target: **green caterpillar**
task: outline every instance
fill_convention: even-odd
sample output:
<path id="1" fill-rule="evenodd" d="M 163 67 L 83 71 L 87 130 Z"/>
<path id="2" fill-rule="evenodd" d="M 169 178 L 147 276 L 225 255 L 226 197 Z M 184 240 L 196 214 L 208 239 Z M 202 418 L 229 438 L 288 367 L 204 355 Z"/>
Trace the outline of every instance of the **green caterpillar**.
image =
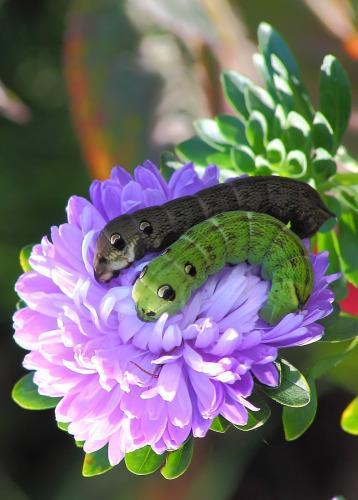
<path id="1" fill-rule="evenodd" d="M 285 224 L 266 214 L 243 211 L 232 211 L 220 214 L 194 226 L 184 234 L 161 255 L 145 266 L 134 285 L 132 295 L 135 302 L 138 316 L 142 321 L 155 321 L 163 313 L 173 314 L 180 310 L 188 301 L 193 291 L 202 285 L 209 275 L 216 273 L 226 264 L 237 264 L 246 260 L 251 264 L 261 264 L 261 275 L 263 279 L 273 281 L 266 303 L 259 312 L 261 318 L 271 325 L 277 323 L 287 314 L 295 311 L 306 302 L 312 291 L 313 285 L 313 271 L 308 253 L 303 243 Z"/>

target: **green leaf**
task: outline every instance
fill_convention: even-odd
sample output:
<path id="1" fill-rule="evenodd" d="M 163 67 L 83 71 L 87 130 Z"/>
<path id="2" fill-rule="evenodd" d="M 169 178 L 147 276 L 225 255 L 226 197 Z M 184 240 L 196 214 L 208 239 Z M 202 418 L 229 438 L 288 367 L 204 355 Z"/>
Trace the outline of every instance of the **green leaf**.
<path id="1" fill-rule="evenodd" d="M 313 110 L 309 97 L 301 79 L 300 71 L 297 63 L 292 53 L 283 39 L 268 23 L 261 23 L 258 30 L 258 38 L 260 50 L 263 54 L 268 72 L 274 85 L 274 91 L 272 85 L 269 85 L 270 90 L 276 94 L 284 105 L 289 110 L 295 110 L 301 113 L 305 118 L 310 120 L 312 118 Z"/>
<path id="2" fill-rule="evenodd" d="M 159 455 L 155 453 L 149 445 L 140 449 L 130 452 L 125 455 L 125 463 L 128 470 L 133 473 L 139 475 L 145 475 L 150 474 L 154 472 L 160 468 L 163 463 L 165 459 L 165 454 Z"/>
<path id="3" fill-rule="evenodd" d="M 255 171 L 255 158 L 254 154 L 251 149 L 247 146 L 239 146 L 236 148 L 232 148 L 231 153 L 232 161 L 239 171 L 243 173 L 249 173 Z"/>
<path id="4" fill-rule="evenodd" d="M 245 133 L 245 126 L 237 117 L 230 115 L 221 114 L 216 117 L 216 121 L 219 129 L 221 133 L 225 138 L 228 143 L 234 145 L 243 145 L 247 144 Z"/>
<path id="5" fill-rule="evenodd" d="M 21 300 L 19 300 L 18 302 L 17 300 L 16 306 L 16 310 L 19 310 L 23 308 L 27 307 L 27 305 L 25 301 Z"/>
<path id="6" fill-rule="evenodd" d="M 224 146 L 228 144 L 225 138 L 222 134 L 220 130 L 216 121 L 211 119 L 199 119 L 195 120 L 193 124 L 196 131 L 200 138 L 208 144 L 220 151 L 226 151 Z"/>
<path id="7" fill-rule="evenodd" d="M 273 53 L 283 64 L 290 74 L 300 78 L 300 73 L 298 65 L 292 53 L 283 39 L 268 23 L 263 22 L 259 24 L 258 33 L 258 43 L 260 50 L 264 57 L 267 66 L 272 74 L 274 73 L 274 69 L 272 66 L 272 61 L 271 57 Z"/>
<path id="8" fill-rule="evenodd" d="M 166 181 L 169 181 L 175 170 L 172 165 L 173 165 L 178 162 L 177 161 L 175 156 L 172 152 L 168 151 L 165 151 L 161 153 L 160 158 L 160 172 Z"/>
<path id="9" fill-rule="evenodd" d="M 275 103 L 270 94 L 265 90 L 257 86 L 252 86 L 245 89 L 245 99 L 246 105 L 249 110 L 251 115 L 255 111 L 259 111 L 266 119 L 268 123 L 271 123 L 274 117 L 275 107 Z"/>
<path id="10" fill-rule="evenodd" d="M 342 342 L 347 340 L 352 339 L 358 336 L 358 316 L 354 316 L 344 312 L 337 313 L 333 313 L 325 318 L 324 318 L 318 322 L 323 325 L 325 330 L 324 336 L 322 337 L 321 341 L 326 342 Z"/>
<path id="11" fill-rule="evenodd" d="M 298 408 L 290 407 L 284 407 L 282 417 L 285 436 L 287 441 L 291 441 L 297 439 L 310 427 L 314 420 L 317 410 L 317 394 L 314 379 L 306 378 L 310 388 L 310 401 L 306 406 Z"/>
<path id="12" fill-rule="evenodd" d="M 354 184 L 358 185 L 358 173 L 348 172 L 343 172 L 345 173 L 338 172 L 334 177 L 333 181 L 334 181 L 341 185 L 346 186 L 354 185 Z"/>
<path id="13" fill-rule="evenodd" d="M 271 165 L 278 166 L 280 166 L 284 161 L 286 156 L 286 152 L 285 147 L 283 143 L 280 139 L 273 139 L 273 140 L 269 142 L 266 148 L 266 152 L 267 158 Z"/>
<path id="14" fill-rule="evenodd" d="M 174 451 L 168 452 L 165 465 L 162 467 L 161 472 L 164 478 L 169 480 L 178 478 L 187 471 L 192 459 L 194 446 L 194 442 L 193 438 L 189 438 L 179 449 Z"/>
<path id="15" fill-rule="evenodd" d="M 284 109 L 281 104 L 276 104 L 276 106 L 274 118 L 272 126 L 272 129 L 271 134 L 269 130 L 269 138 L 279 138 L 282 134 L 284 130 L 287 118 Z"/>
<path id="16" fill-rule="evenodd" d="M 298 150 L 294 150 L 289 152 L 287 156 L 286 162 L 283 168 L 283 173 L 285 173 L 289 176 L 293 178 L 301 178 L 306 176 L 308 168 L 307 160 L 306 156 L 303 152 Z"/>
<path id="17" fill-rule="evenodd" d="M 342 268 L 346 277 L 353 285 L 358 286 L 358 253 L 357 249 L 358 235 L 358 213 L 350 212 L 344 212 L 339 219 L 339 225 L 338 236 L 340 248 L 341 251 L 339 256 L 340 258 Z"/>
<path id="18" fill-rule="evenodd" d="M 212 431 L 220 433 L 225 433 L 227 430 L 231 425 L 232 424 L 225 419 L 225 418 L 220 415 L 216 416 L 218 417 L 215 417 L 210 428 Z"/>
<path id="19" fill-rule="evenodd" d="M 312 128 L 313 141 L 315 148 L 322 148 L 331 153 L 334 154 L 335 150 L 334 145 L 334 135 L 333 130 L 330 124 L 326 118 L 321 112 L 317 111 L 314 117 Z"/>
<path id="20" fill-rule="evenodd" d="M 69 423 L 59 422 L 57 422 L 57 426 L 59 429 L 65 431 L 63 432 L 68 432 Z"/>
<path id="21" fill-rule="evenodd" d="M 333 129 L 335 137 L 335 148 L 339 145 L 347 127 L 351 110 L 351 90 L 349 81 L 346 72 L 338 60 L 333 55 L 327 55 L 324 59 L 321 69 L 320 84 L 320 110 L 327 119 Z"/>
<path id="22" fill-rule="evenodd" d="M 249 79 L 234 71 L 224 71 L 221 75 L 221 81 L 224 93 L 229 103 L 236 112 L 245 120 L 249 117 L 249 112 L 245 100 L 245 90 L 254 85 Z"/>
<path id="23" fill-rule="evenodd" d="M 301 115 L 294 111 L 292 111 L 288 114 L 286 124 L 286 128 L 283 141 L 284 141 L 287 150 L 291 151 L 295 149 L 308 152 L 310 150 L 311 142 L 311 131 L 310 126 L 308 123 Z"/>
<path id="24" fill-rule="evenodd" d="M 22 248 L 20 252 L 19 258 L 21 267 L 24 272 L 28 272 L 32 269 L 30 263 L 29 265 L 29 260 L 34 244 L 29 244 Z"/>
<path id="25" fill-rule="evenodd" d="M 86 453 L 83 464 L 82 473 L 83 477 L 89 477 L 103 474 L 113 468 L 109 462 L 108 457 L 108 447 L 106 446 L 99 450 L 91 453 Z"/>
<path id="26" fill-rule="evenodd" d="M 324 233 L 318 232 L 316 235 L 316 245 L 319 252 L 326 250 L 329 252 L 329 263 L 328 272 L 329 274 L 339 272 L 341 272 L 341 268 L 340 264 L 339 253 L 340 252 L 338 239 L 336 234 L 333 230 L 328 233 Z M 346 281 L 343 274 L 339 279 L 333 282 L 329 287 L 334 291 L 336 300 L 339 301 L 344 299 L 347 294 L 347 290 Z"/>
<path id="27" fill-rule="evenodd" d="M 262 113 L 258 111 L 252 112 L 248 121 L 246 125 L 245 133 L 248 141 L 250 145 L 256 154 L 264 153 L 267 136 L 268 125 L 265 117 Z"/>
<path id="28" fill-rule="evenodd" d="M 343 413 L 341 419 L 341 425 L 343 430 L 349 434 L 358 435 L 358 397 L 356 397 L 346 408 Z"/>
<path id="29" fill-rule="evenodd" d="M 322 148 L 316 148 L 315 156 L 312 162 L 312 170 L 313 174 L 318 182 L 325 181 L 336 173 L 337 169 L 335 160 L 332 157 L 329 152 Z"/>
<path id="30" fill-rule="evenodd" d="M 197 137 L 194 137 L 183 142 L 176 146 L 175 150 L 178 157 L 185 161 L 192 161 L 199 165 L 204 166 L 208 165 L 207 158 L 208 156 L 217 152 L 218 150 L 210 146 L 205 142 L 201 139 Z"/>
<path id="31" fill-rule="evenodd" d="M 45 396 L 38 394 L 38 387 L 33 381 L 34 372 L 31 372 L 21 378 L 15 385 L 12 391 L 12 397 L 15 402 L 21 407 L 25 409 L 34 410 L 42 410 L 54 408 L 59 402 L 62 398 Z"/>
<path id="32" fill-rule="evenodd" d="M 352 340 L 348 346 L 344 343 L 341 351 L 333 355 L 318 359 L 314 365 L 310 369 L 308 375 L 311 378 L 316 379 L 320 377 L 339 365 L 346 357 L 352 351 L 357 347 L 358 339 L 356 338 Z"/>
<path id="33" fill-rule="evenodd" d="M 292 365 L 287 360 L 281 359 L 280 363 L 281 373 L 281 384 L 276 388 L 270 388 L 265 386 L 261 386 L 261 389 L 272 399 L 285 406 L 300 407 L 307 405 L 310 400 L 310 390 L 307 382 L 304 376 Z"/>
<path id="34" fill-rule="evenodd" d="M 271 411 L 269 407 L 265 401 L 260 397 L 256 394 L 253 394 L 248 400 L 260 409 L 256 412 L 248 408 L 248 420 L 245 426 L 235 425 L 234 427 L 242 431 L 250 431 L 258 428 L 265 424 L 271 415 Z"/>

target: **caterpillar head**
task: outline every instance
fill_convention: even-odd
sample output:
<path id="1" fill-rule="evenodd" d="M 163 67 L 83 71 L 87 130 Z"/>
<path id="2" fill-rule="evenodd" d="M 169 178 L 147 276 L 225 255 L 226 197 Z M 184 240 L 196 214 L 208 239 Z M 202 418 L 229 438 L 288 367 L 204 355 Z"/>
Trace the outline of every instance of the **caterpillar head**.
<path id="1" fill-rule="evenodd" d="M 190 287 L 182 277 L 182 275 L 178 281 L 176 273 L 169 273 L 165 262 L 159 257 L 152 264 L 144 267 L 133 287 L 132 296 L 135 302 L 138 316 L 142 321 L 156 321 L 163 313 L 174 314 L 183 307 L 188 300 L 191 293 Z"/>
<path id="2" fill-rule="evenodd" d="M 130 266 L 134 261 L 142 256 L 141 246 L 139 243 L 141 239 L 141 235 L 132 218 L 128 215 L 124 215 L 109 222 L 101 232 L 96 242 L 93 265 L 95 279 L 99 282 L 107 282 L 118 275 L 121 270 Z"/>

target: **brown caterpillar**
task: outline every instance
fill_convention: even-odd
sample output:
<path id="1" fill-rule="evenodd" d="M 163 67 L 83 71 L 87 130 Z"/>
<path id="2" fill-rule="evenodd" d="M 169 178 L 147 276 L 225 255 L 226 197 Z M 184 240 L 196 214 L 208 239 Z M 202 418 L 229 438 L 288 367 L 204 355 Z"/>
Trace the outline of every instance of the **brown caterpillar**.
<path id="1" fill-rule="evenodd" d="M 106 282 L 118 275 L 120 270 L 130 266 L 135 261 L 151 251 L 160 251 L 175 241 L 191 227 L 220 213 L 239 210 L 256 212 L 271 215 L 285 224 L 290 222 L 292 230 L 301 238 L 312 236 L 327 219 L 334 216 L 324 204 L 317 192 L 308 184 L 288 178 L 276 176 L 257 176 L 237 179 L 202 190 L 192 196 L 182 197 L 158 206 L 149 207 L 130 214 L 125 214 L 110 221 L 101 232 L 97 240 L 94 261 L 94 277 L 100 282 Z"/>

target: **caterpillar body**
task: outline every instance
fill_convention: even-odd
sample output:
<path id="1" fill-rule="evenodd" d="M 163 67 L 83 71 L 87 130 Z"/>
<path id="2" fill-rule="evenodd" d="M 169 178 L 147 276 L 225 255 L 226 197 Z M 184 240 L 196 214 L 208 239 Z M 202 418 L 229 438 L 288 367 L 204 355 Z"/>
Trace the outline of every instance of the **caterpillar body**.
<path id="1" fill-rule="evenodd" d="M 226 264 L 237 264 L 244 261 L 261 265 L 261 275 L 263 279 L 273 281 L 266 303 L 259 312 L 261 318 L 270 324 L 275 324 L 287 314 L 295 311 L 305 304 L 313 289 L 313 271 L 309 255 L 302 241 L 282 222 L 266 214 L 243 211 L 232 211 L 217 215 L 193 227 L 184 234 L 163 253 L 145 266 L 133 287 L 132 296 L 135 302 L 138 316 L 144 321 L 154 321 L 163 313 L 173 314 L 180 310 L 188 301 L 193 291 L 202 285 L 209 275 L 217 272 Z"/>
<path id="2" fill-rule="evenodd" d="M 133 261 L 141 258 L 148 252 L 161 250 L 165 248 L 191 227 L 217 214 L 235 210 L 244 210 L 268 214 L 285 223 L 291 222 L 291 228 L 300 238 L 312 236 L 326 220 L 334 215 L 327 208 L 316 191 L 306 183 L 278 176 L 259 176 L 241 178 L 205 189 L 192 196 L 182 197 L 158 206 L 149 207 L 130 214 L 125 214 L 110 221 L 101 232 L 96 243 L 94 262 L 94 275 L 98 282 L 106 282 L 119 274 L 120 270 L 130 266 Z"/>

